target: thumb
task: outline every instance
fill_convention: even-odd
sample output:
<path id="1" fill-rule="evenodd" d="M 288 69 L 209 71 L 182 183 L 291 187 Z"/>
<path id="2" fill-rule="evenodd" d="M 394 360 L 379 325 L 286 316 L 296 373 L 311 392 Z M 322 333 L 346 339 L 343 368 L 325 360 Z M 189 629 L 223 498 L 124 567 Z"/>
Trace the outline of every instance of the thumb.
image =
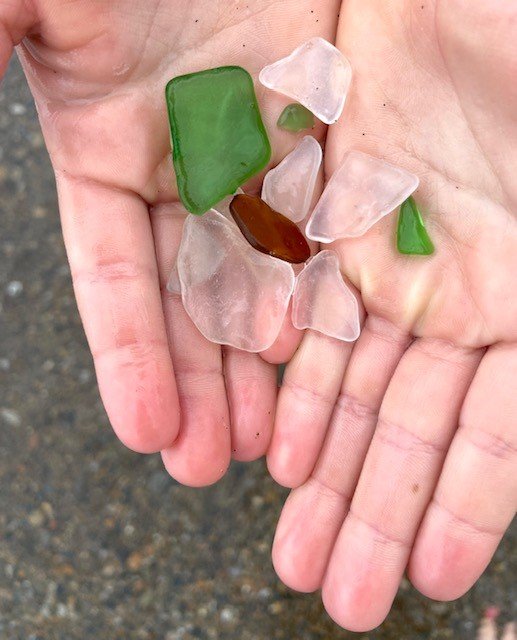
<path id="1" fill-rule="evenodd" d="M 0 80 L 3 76 L 14 48 L 21 41 L 36 22 L 36 11 L 33 3 L 22 0 L 2 0 L 0 3 Z"/>

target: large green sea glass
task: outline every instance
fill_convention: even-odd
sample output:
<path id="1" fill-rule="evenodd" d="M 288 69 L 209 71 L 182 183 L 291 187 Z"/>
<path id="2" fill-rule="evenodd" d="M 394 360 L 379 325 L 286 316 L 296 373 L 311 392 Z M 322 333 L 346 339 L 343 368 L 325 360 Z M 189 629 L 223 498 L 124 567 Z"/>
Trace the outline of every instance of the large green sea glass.
<path id="1" fill-rule="evenodd" d="M 187 210 L 195 214 L 202 214 L 229 195 L 267 165 L 271 155 L 271 147 L 263 124 L 250 74 L 241 67 L 227 66 L 173 78 L 166 86 L 166 95 L 170 125 L 174 165 L 180 198 Z"/>
<path id="2" fill-rule="evenodd" d="M 401 206 L 398 220 L 397 241 L 397 248 L 400 253 L 410 255 L 430 255 L 434 253 L 434 246 L 427 232 L 420 212 L 413 197 L 410 196 Z"/>

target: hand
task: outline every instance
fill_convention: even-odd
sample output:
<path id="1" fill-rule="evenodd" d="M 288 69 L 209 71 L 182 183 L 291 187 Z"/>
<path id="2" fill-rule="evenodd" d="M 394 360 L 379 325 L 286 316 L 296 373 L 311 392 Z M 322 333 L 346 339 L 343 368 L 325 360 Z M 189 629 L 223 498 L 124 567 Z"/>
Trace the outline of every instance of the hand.
<path id="1" fill-rule="evenodd" d="M 172 166 L 164 94 L 165 83 L 174 76 L 213 66 L 239 64 L 256 76 L 266 61 L 276 59 L 313 34 L 333 39 L 339 4 L 336 0 L 321 1 L 316 11 L 309 0 L 275 3 L 259 0 L 243 4 L 178 0 L 134 2 L 128 0 L 94 1 L 36 0 L 28 4 L 19 0 L 0 7 L 0 25 L 18 49 L 33 92 L 56 177 L 64 235 L 79 308 L 95 362 L 100 391 L 113 427 L 124 444 L 140 452 L 162 451 L 168 472 L 187 485 L 205 485 L 218 479 L 225 471 L 232 451 L 239 460 L 258 458 L 268 449 L 276 401 L 276 368 L 256 355 L 219 347 L 204 340 L 186 315 L 179 299 L 168 294 L 164 288 L 176 254 L 185 212 L 178 202 Z M 263 89 L 260 98 L 278 162 L 296 143 L 294 136 L 276 129 L 275 122 L 287 100 Z M 267 357 L 271 360 L 287 360 L 298 342 L 298 335 L 290 325 Z M 7 38 L 1 36 L 0 71 L 5 67 L 10 53 Z M 314 133 L 321 139 L 325 131 L 322 126 Z"/>
<path id="2" fill-rule="evenodd" d="M 517 184 L 513 170 L 517 163 L 517 97 L 514 80 L 517 57 L 517 11 L 515 5 L 479 0 L 389 0 L 344 0 L 336 39 L 355 70 L 352 91 L 341 123 L 329 130 L 326 152 L 327 172 L 330 176 L 350 146 L 389 160 L 418 174 L 422 184 L 416 195 L 437 248 L 434 258 L 404 258 L 394 249 L 395 214 L 384 219 L 362 238 L 334 243 L 344 272 L 360 291 L 367 315 L 362 335 L 353 347 L 309 331 L 285 373 L 268 461 L 273 477 L 294 489 L 285 505 L 274 544 L 274 563 L 281 578 L 291 587 L 306 592 L 322 587 L 325 609 L 341 625 L 356 632 L 377 627 L 388 613 L 405 569 L 421 593 L 443 601 L 460 597 L 480 576 L 514 514 L 517 497 L 516 449 L 517 445 Z"/>

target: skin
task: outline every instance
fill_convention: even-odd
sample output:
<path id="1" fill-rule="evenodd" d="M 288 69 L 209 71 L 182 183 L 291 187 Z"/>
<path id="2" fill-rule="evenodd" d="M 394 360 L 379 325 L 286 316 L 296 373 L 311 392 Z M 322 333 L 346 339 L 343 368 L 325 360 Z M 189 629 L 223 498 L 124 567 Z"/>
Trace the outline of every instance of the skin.
<path id="1" fill-rule="evenodd" d="M 131 449 L 145 453 L 161 451 L 166 468 L 179 482 L 198 487 L 217 481 L 227 469 L 231 457 L 250 461 L 266 454 L 273 426 L 277 392 L 277 368 L 258 356 L 208 343 L 191 323 L 178 299 L 164 288 L 176 257 L 185 211 L 179 204 L 173 172 L 164 94 L 165 83 L 174 76 L 222 64 L 243 66 L 256 76 L 267 59 L 280 57 L 311 31 L 333 40 L 338 2 L 329 2 L 319 21 L 309 12 L 309 1 L 283 4 L 261 1 L 239 10 L 238 3 L 211 4 L 178 0 L 166 2 L 36 0 L 32 2 L 3 2 L 0 15 L 3 68 L 15 43 L 37 104 L 41 124 L 56 176 L 63 230 L 78 305 L 94 360 L 101 396 L 117 436 Z M 297 138 L 275 129 L 275 120 L 289 100 L 262 89 L 259 96 L 276 155 L 271 164 L 275 164 L 291 150 Z M 299 334 L 289 324 L 268 357 L 273 360 L 288 360 L 299 341 Z M 290 15 L 289 39 L 265 27 L 268 23 L 283 24 Z M 246 188 L 259 189 L 261 177 Z M 314 133 L 323 140 L 323 125 Z"/>
<path id="2" fill-rule="evenodd" d="M 276 570 L 288 585 L 303 592 L 321 588 L 327 612 L 341 625 L 360 632 L 380 624 L 388 612 L 404 570 L 421 593 L 440 599 L 458 598 L 474 583 L 488 562 L 515 511 L 517 492 L 515 468 L 517 409 L 517 290 L 517 185 L 512 170 L 517 161 L 516 8 L 484 0 L 388 0 L 319 1 L 249 2 L 50 0 L 9 0 L 0 5 L 0 72 L 16 44 L 36 101 L 56 177 L 64 235 L 79 307 L 95 362 L 101 394 L 117 436 L 136 452 L 161 451 L 166 468 L 179 481 L 196 487 L 214 482 L 224 474 L 231 456 L 248 461 L 268 452 L 268 467 L 279 483 L 293 488 L 280 520 L 273 551 Z M 302 335 L 287 322 L 278 342 L 262 357 L 208 344 L 191 324 L 178 299 L 166 293 L 165 284 L 176 255 L 184 214 L 173 185 L 163 87 L 175 75 L 222 64 L 241 64 L 253 74 L 316 34 L 334 41 L 351 60 L 355 75 L 343 119 L 327 133 L 325 170 L 329 176 L 351 146 L 414 171 L 422 181 L 416 197 L 438 250 L 432 259 L 401 258 L 393 247 L 394 215 L 382 220 L 362 238 L 334 243 L 343 272 L 356 287 L 364 308 L 364 330 L 356 345 L 343 344 L 310 331 Z M 258 87 L 259 98 L 275 152 L 274 165 L 294 147 L 297 137 L 274 128 L 275 119 L 289 100 Z M 293 356 L 276 404 L 276 363 Z M 312 133 L 323 141 L 327 131 L 320 127 Z M 259 189 L 260 178 L 247 189 Z"/>
<path id="3" fill-rule="evenodd" d="M 379 625 L 388 613 L 405 569 L 416 588 L 431 598 L 449 600 L 463 595 L 483 572 L 515 512 L 517 497 L 516 453 L 517 449 L 517 287 L 517 183 L 511 171 L 517 160 L 517 91 L 510 81 L 517 65 L 517 7 L 482 1 L 415 2 L 347 0 L 342 7 L 337 40 L 356 73 L 343 121 L 330 130 L 326 149 L 327 173 L 332 174 L 346 149 L 353 147 L 389 160 L 419 175 L 422 183 L 416 194 L 438 252 L 430 259 L 401 257 L 394 248 L 395 216 L 387 217 L 361 238 L 334 243 L 343 270 L 360 292 L 367 316 L 362 334 L 353 348 L 308 331 L 285 374 L 286 383 L 280 391 L 274 435 L 268 456 L 269 471 L 281 484 L 297 488 L 291 493 L 280 519 L 272 554 L 278 574 L 290 586 L 305 592 L 321 588 L 326 611 L 342 626 L 359 632 Z"/>

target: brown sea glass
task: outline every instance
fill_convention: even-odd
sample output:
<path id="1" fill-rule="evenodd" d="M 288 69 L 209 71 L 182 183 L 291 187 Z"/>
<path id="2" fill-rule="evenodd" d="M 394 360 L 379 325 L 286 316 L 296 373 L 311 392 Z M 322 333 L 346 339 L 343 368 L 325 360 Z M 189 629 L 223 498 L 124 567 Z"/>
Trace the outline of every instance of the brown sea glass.
<path id="1" fill-rule="evenodd" d="M 290 263 L 296 264 L 305 262 L 310 256 L 310 248 L 305 238 L 295 223 L 273 209 L 257 196 L 243 195 L 236 195 L 229 206 L 233 217 L 247 241 L 257 250 Z"/>

